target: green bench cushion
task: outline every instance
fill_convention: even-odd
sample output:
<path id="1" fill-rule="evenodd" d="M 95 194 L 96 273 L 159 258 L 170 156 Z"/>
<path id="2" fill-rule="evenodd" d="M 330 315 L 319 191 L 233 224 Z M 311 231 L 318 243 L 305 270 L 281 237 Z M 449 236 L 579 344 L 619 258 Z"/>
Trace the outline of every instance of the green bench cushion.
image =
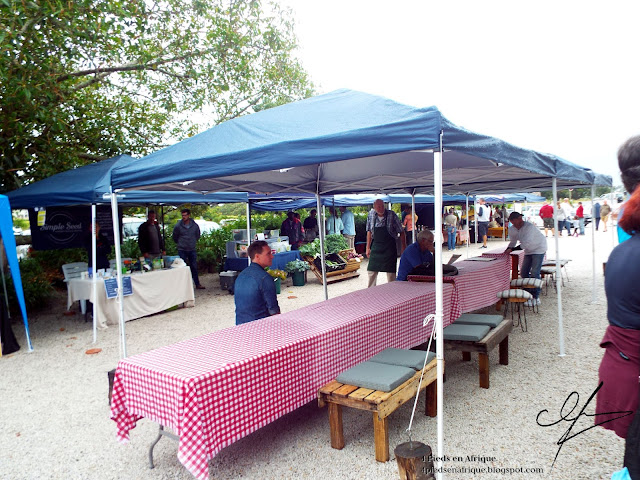
<path id="1" fill-rule="evenodd" d="M 472 314 L 466 313 L 468 314 L 462 314 L 459 318 L 455 320 L 455 324 L 482 325 L 487 325 L 491 328 L 495 328 L 503 321 L 503 317 L 500 315 Z"/>
<path id="2" fill-rule="evenodd" d="M 444 328 L 443 333 L 444 340 L 469 341 L 475 342 L 480 340 L 485 337 L 490 330 L 490 327 L 486 325 L 471 325 L 454 323 Z"/>
<path id="3" fill-rule="evenodd" d="M 336 379 L 340 383 L 377 390 L 388 392 L 393 390 L 416 374 L 415 370 L 411 368 L 368 361 L 359 364 L 341 373 Z"/>
<path id="4" fill-rule="evenodd" d="M 388 348 L 368 359 L 371 362 L 375 362 L 385 364 L 401 366 L 411 368 L 415 370 L 420 370 L 424 367 L 425 355 L 426 352 L 418 350 L 409 350 L 394 348 Z M 427 363 L 429 363 L 435 357 L 435 353 L 429 352 Z"/>

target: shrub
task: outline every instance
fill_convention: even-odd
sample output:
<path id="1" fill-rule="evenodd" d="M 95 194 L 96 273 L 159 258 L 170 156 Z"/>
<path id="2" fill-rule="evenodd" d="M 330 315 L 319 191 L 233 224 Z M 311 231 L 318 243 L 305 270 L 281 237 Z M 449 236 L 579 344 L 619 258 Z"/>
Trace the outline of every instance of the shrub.
<path id="1" fill-rule="evenodd" d="M 35 258 L 24 258 L 19 262 L 19 266 L 26 306 L 27 309 L 36 310 L 45 307 L 53 292 L 52 286 L 42 265 Z M 7 292 L 12 310 L 18 310 L 18 302 L 12 277 L 9 275 L 7 279 Z"/>

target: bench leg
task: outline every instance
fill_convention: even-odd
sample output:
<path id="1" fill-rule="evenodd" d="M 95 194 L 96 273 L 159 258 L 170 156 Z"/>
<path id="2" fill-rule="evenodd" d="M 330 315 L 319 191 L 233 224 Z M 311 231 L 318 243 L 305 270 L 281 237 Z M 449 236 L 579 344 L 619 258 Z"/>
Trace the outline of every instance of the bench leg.
<path id="1" fill-rule="evenodd" d="M 508 365 L 508 356 L 509 358 L 508 351 L 508 335 L 504 340 L 499 343 L 499 363 L 502 365 Z"/>
<path id="2" fill-rule="evenodd" d="M 342 409 L 341 405 L 333 403 L 328 403 L 329 414 L 329 418 L 331 441 L 332 448 L 337 449 L 342 449 L 345 445 L 343 432 Z"/>
<path id="3" fill-rule="evenodd" d="M 481 388 L 489 388 L 489 357 L 487 353 L 479 353 L 479 383 Z"/>
<path id="4" fill-rule="evenodd" d="M 471 353 L 469 352 L 463 351 L 462 354 L 462 360 L 465 361 L 470 361 L 471 359 Z"/>
<path id="5" fill-rule="evenodd" d="M 388 416 L 380 420 L 377 412 L 373 412 L 374 435 L 375 451 L 375 457 L 377 462 L 386 462 L 390 459 L 389 452 L 388 420 Z"/>
<path id="6" fill-rule="evenodd" d="M 437 417 L 437 387 L 436 380 L 427 386 L 425 390 L 425 415 L 432 417 Z"/>

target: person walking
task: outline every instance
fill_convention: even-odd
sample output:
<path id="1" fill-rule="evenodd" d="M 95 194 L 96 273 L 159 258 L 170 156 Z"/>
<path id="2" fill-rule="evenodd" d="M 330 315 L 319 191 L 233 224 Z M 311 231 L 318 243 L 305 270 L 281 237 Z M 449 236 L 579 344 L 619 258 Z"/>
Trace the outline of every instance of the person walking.
<path id="1" fill-rule="evenodd" d="M 585 226 L 584 211 L 582 202 L 578 202 L 578 207 L 576 211 L 576 218 L 578 219 L 579 225 L 579 234 L 581 235 L 585 235 Z"/>
<path id="2" fill-rule="evenodd" d="M 600 219 L 602 220 L 603 224 L 603 231 L 607 233 L 607 224 L 611 211 L 611 207 L 608 205 L 607 200 L 603 200 L 603 205 L 601 206 L 600 213 Z"/>
<path id="3" fill-rule="evenodd" d="M 182 219 L 175 225 L 172 236 L 177 247 L 179 256 L 189 265 L 193 281 L 197 290 L 206 288 L 200 284 L 198 273 L 197 262 L 196 244 L 201 235 L 200 228 L 190 217 L 190 209 L 183 209 L 181 212 Z"/>
<path id="4" fill-rule="evenodd" d="M 600 203 L 596 201 L 596 202 L 593 207 L 592 216 L 592 218 L 595 222 L 595 228 L 597 232 L 599 228 L 600 218 L 600 213 L 601 207 Z"/>
<path id="5" fill-rule="evenodd" d="M 559 237 L 563 235 L 562 234 L 565 224 L 566 217 L 559 201 L 558 203 L 557 201 L 556 210 L 555 209 L 558 226 Z"/>
<path id="6" fill-rule="evenodd" d="M 476 242 L 476 244 L 481 237 L 483 244 L 480 248 L 487 248 L 487 244 L 488 226 L 491 219 L 491 210 L 489 206 L 485 204 L 485 199 L 481 197 L 478 201 L 479 206 L 478 211 L 476 217 L 478 224 L 478 235 L 479 239 Z"/>
<path id="7" fill-rule="evenodd" d="M 544 204 L 539 211 L 539 215 L 542 219 L 545 231 L 545 237 L 548 237 L 548 232 L 550 229 L 553 237 L 555 235 L 555 231 L 553 217 L 554 211 L 553 206 L 550 205 L 548 200 L 545 200 Z"/>

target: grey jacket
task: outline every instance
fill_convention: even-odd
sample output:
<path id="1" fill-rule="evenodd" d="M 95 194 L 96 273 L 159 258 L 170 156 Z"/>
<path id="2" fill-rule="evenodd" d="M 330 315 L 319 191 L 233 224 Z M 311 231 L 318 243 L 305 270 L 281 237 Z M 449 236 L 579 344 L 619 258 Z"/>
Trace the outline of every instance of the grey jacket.
<path id="1" fill-rule="evenodd" d="M 190 219 L 189 228 L 181 220 L 175 225 L 172 236 L 177 246 L 177 250 L 192 251 L 196 251 L 196 244 L 201 235 L 200 229 L 193 219 Z"/>

